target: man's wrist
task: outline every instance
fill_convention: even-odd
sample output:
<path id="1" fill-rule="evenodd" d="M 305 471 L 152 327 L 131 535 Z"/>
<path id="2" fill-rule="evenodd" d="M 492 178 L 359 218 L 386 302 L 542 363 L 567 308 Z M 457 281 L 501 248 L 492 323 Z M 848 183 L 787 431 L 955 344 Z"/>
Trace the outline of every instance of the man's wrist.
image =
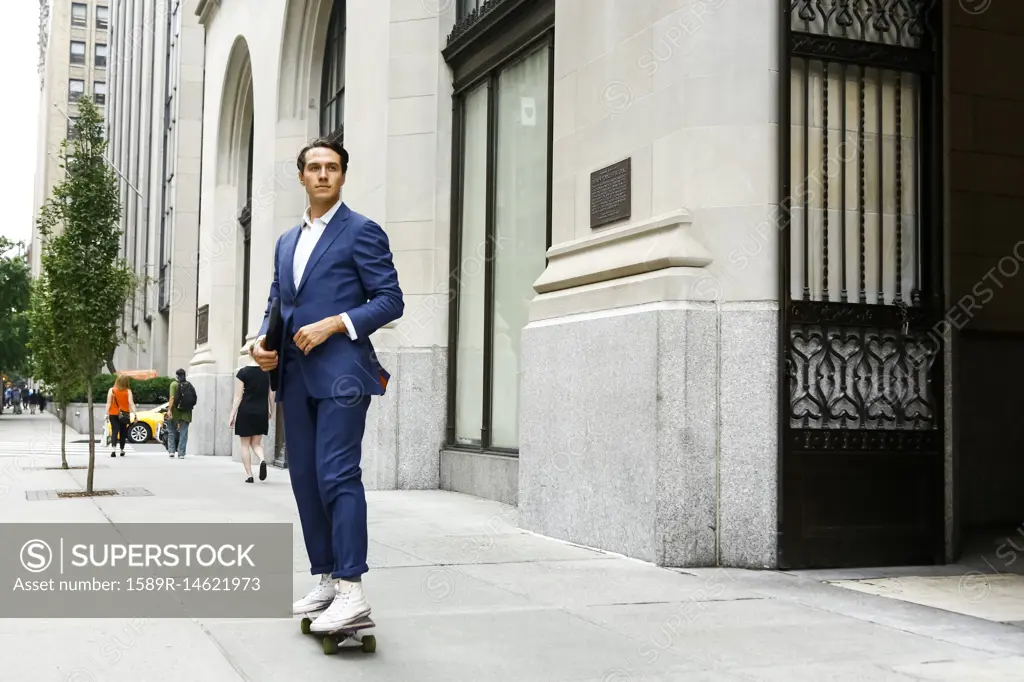
<path id="1" fill-rule="evenodd" d="M 346 333 L 346 328 L 343 316 L 340 314 L 332 317 L 334 324 L 332 328 L 333 333 Z"/>

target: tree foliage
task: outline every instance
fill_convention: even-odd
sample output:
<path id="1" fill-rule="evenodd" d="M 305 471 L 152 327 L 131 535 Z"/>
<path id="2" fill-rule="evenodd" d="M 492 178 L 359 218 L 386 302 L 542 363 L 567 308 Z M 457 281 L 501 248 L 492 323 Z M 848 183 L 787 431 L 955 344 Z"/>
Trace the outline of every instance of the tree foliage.
<path id="1" fill-rule="evenodd" d="M 58 333 L 59 323 L 52 305 L 52 298 L 45 272 L 34 282 L 29 317 L 31 365 L 33 376 L 44 384 L 51 395 L 62 423 L 61 451 L 62 457 L 62 468 L 68 468 L 66 457 L 66 410 L 71 398 L 82 390 L 82 377 L 69 360 L 73 350 L 67 346 L 69 340 Z"/>
<path id="2" fill-rule="evenodd" d="M 28 324 L 27 315 L 30 297 L 30 273 L 26 256 L 16 251 L 21 245 L 0 236 L 0 372 L 9 376 L 24 371 L 27 359 Z"/>
<path id="3" fill-rule="evenodd" d="M 125 338 L 119 324 L 125 303 L 137 288 L 138 281 L 133 271 L 119 254 L 121 209 L 116 176 L 104 159 L 106 148 L 102 119 L 92 102 L 84 98 L 78 101 L 79 115 L 70 139 L 63 142 L 60 156 L 67 171 L 65 179 L 55 187 L 40 212 L 38 226 L 45 243 L 41 259 L 48 308 L 52 317 L 52 338 L 40 341 L 61 352 L 60 369 L 80 378 L 86 389 L 91 414 L 94 400 L 93 383 L 105 361 Z M 87 491 L 91 495 L 95 457 L 95 436 L 93 422 L 90 418 L 90 452 Z"/>

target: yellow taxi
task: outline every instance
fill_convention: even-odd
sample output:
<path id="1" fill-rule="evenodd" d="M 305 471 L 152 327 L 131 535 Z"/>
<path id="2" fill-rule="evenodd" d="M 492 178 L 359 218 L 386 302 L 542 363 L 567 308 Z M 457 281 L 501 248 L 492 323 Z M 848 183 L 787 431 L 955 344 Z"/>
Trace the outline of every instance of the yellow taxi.
<path id="1" fill-rule="evenodd" d="M 164 417 L 169 403 L 165 403 L 151 410 L 144 410 L 136 413 L 136 419 L 128 426 L 128 438 L 132 443 L 139 444 L 144 443 L 154 438 L 163 441 L 165 436 L 163 427 L 164 423 Z M 109 446 L 111 437 L 111 429 L 109 419 L 105 425 L 105 443 Z"/>

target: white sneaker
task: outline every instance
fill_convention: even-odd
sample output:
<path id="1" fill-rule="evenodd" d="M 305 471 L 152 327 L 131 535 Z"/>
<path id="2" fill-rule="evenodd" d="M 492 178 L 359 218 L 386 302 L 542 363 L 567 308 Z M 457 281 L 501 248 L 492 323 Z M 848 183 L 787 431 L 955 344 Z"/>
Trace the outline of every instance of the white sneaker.
<path id="1" fill-rule="evenodd" d="M 364 595 L 361 582 L 351 582 L 340 580 L 338 586 L 337 595 L 331 605 L 311 624 L 310 632 L 331 632 L 346 626 L 363 620 L 369 616 L 371 609 Z"/>
<path id="2" fill-rule="evenodd" d="M 293 603 L 293 615 L 303 615 L 323 610 L 330 606 L 334 601 L 337 594 L 335 587 L 335 583 L 330 574 L 322 574 L 318 585 L 311 590 L 308 594 L 299 600 Z"/>

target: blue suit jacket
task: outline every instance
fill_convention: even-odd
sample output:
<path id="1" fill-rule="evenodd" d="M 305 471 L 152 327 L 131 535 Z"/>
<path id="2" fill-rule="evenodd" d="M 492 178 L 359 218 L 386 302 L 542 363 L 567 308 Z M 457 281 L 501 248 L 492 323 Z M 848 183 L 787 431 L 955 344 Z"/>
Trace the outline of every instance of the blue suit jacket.
<path id="1" fill-rule="evenodd" d="M 301 327 L 329 317 L 347 313 L 357 334 L 355 342 L 347 334 L 337 333 L 294 364 L 302 374 L 309 396 L 318 399 L 347 396 L 384 395 L 390 375 L 379 363 L 370 340 L 372 333 L 403 315 L 404 303 L 387 235 L 379 225 L 364 216 L 352 211 L 343 203 L 329 222 L 311 254 L 297 289 L 294 284 L 293 259 L 302 225 L 295 226 L 278 239 L 275 249 L 274 276 L 260 335 L 266 334 L 269 321 L 270 303 L 277 296 L 280 300 L 283 338 L 278 340 L 280 385 L 284 383 L 284 372 L 295 368 L 284 364 L 284 350 Z"/>

